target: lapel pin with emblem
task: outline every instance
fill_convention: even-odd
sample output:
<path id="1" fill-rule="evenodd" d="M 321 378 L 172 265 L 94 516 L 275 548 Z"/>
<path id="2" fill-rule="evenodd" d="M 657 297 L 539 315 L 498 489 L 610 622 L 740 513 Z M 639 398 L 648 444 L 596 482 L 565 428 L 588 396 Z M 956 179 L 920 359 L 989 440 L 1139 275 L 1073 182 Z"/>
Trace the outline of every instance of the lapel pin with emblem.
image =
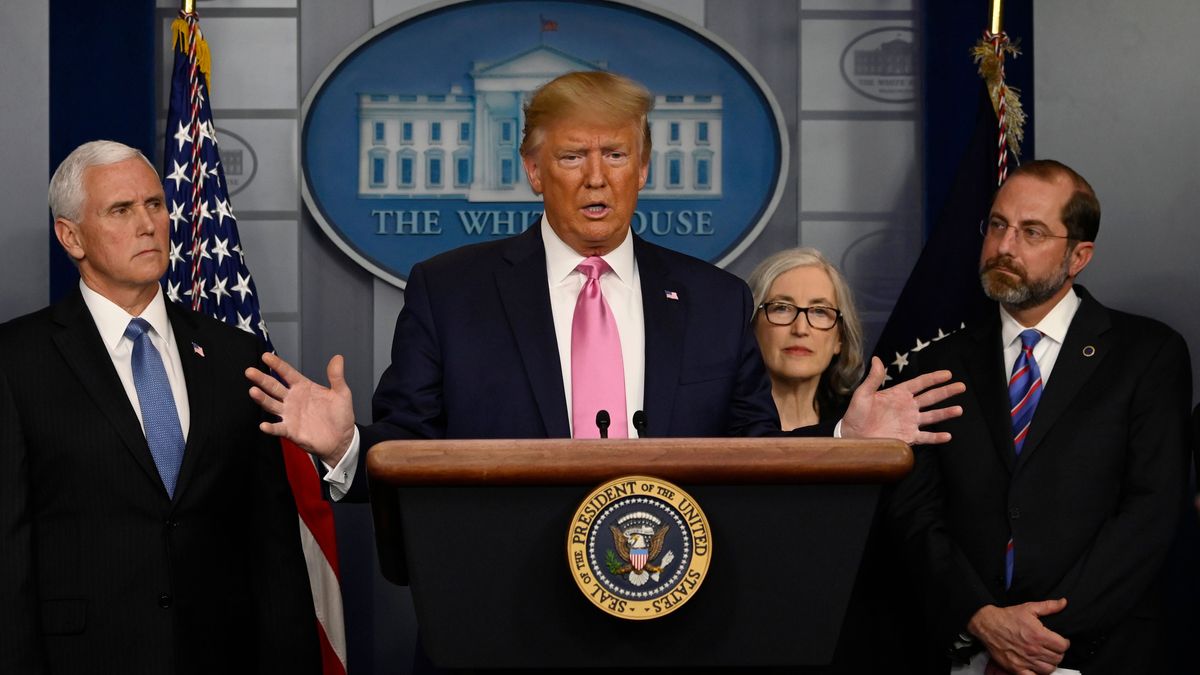
<path id="1" fill-rule="evenodd" d="M 1096 348 L 1092 345 L 1088 345 L 1082 348 L 1082 353 L 1084 357 L 1090 357 L 1094 356 L 1096 352 Z"/>
<path id="2" fill-rule="evenodd" d="M 677 292 L 670 290 L 666 290 L 664 291 L 666 299 L 673 300 L 678 300 L 679 298 Z"/>
<path id="3" fill-rule="evenodd" d="M 195 354 L 202 358 L 206 356 L 203 348 L 195 342 L 191 342 L 191 346 Z"/>

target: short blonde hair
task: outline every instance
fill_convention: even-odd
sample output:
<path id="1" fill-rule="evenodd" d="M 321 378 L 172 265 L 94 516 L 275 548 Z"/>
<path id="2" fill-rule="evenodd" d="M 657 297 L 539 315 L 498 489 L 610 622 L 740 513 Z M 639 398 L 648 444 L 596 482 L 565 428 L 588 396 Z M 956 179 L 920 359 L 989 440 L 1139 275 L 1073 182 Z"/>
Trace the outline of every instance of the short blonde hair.
<path id="1" fill-rule="evenodd" d="M 576 71 L 559 76 L 537 89 L 524 108 L 525 122 L 520 150 L 522 156 L 529 157 L 538 151 L 544 138 L 546 128 L 560 120 L 578 118 L 616 125 L 629 122 L 642 129 L 642 143 L 639 154 L 642 165 L 648 162 L 652 145 L 648 117 L 654 102 L 653 96 L 644 86 L 626 77 L 603 71 Z"/>
<path id="2" fill-rule="evenodd" d="M 840 354 L 835 355 L 830 365 L 822 375 L 817 397 L 818 405 L 841 398 L 848 397 L 861 380 L 864 370 L 863 341 L 863 330 L 850 289 L 843 276 L 816 248 L 801 247 L 783 250 L 763 260 L 750 275 L 749 282 L 756 307 L 765 301 L 772 285 L 778 277 L 789 270 L 801 267 L 817 267 L 826 272 L 833 285 L 839 310 L 842 314 L 840 324 L 842 347 Z M 757 310 L 752 320 L 757 320 Z"/>

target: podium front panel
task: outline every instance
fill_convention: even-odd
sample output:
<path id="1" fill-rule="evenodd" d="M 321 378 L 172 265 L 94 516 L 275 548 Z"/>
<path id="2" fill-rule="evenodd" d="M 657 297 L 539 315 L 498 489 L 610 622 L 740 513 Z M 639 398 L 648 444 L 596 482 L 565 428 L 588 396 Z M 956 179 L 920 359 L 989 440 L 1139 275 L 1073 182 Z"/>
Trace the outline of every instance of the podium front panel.
<path id="1" fill-rule="evenodd" d="M 878 485 L 682 485 L 706 511 L 712 531 L 712 558 L 706 580 L 687 603 L 669 615 L 655 620 L 630 621 L 605 614 L 580 593 L 567 566 L 567 533 L 574 511 L 593 486 L 403 487 L 394 491 L 402 527 L 407 571 L 425 650 L 436 665 L 449 668 L 620 668 L 821 665 L 831 661 L 876 507 Z"/>

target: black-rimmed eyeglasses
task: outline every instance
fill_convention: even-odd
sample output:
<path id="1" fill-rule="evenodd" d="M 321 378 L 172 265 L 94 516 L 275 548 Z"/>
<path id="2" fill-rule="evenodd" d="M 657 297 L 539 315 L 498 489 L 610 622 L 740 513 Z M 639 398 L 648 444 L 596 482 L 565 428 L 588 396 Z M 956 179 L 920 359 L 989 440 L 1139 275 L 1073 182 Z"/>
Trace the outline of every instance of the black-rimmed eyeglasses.
<path id="1" fill-rule="evenodd" d="M 781 326 L 788 326 L 795 322 L 801 313 L 805 315 L 807 321 L 812 328 L 819 330 L 830 330 L 835 326 L 842 316 L 841 311 L 835 308 L 826 306 L 800 307 L 790 303 L 779 301 L 761 303 L 757 308 L 770 324 Z"/>

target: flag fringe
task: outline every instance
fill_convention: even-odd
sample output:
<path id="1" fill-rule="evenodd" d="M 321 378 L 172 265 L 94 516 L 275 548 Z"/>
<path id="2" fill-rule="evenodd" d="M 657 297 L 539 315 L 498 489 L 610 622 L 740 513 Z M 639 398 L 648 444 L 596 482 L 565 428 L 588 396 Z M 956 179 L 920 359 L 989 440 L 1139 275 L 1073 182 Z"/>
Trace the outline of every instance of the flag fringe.
<path id="1" fill-rule="evenodd" d="M 978 73 L 986 82 L 994 111 L 999 115 L 999 92 L 1003 91 L 1007 132 L 1007 141 L 1009 148 L 1016 157 L 1020 157 L 1020 146 L 1024 136 L 1024 128 L 1027 118 L 1019 98 L 1019 90 L 1005 84 L 1003 69 L 1003 54 L 1016 58 L 1021 54 L 1018 44 L 1005 39 L 1001 46 L 1001 53 L 997 54 L 994 44 L 981 38 L 971 50 L 974 62 L 978 64 Z"/>
<path id="2" fill-rule="evenodd" d="M 196 27 L 198 41 L 196 47 L 197 66 L 205 77 L 206 88 L 211 96 L 212 89 L 211 80 L 211 57 L 207 43 Z M 180 50 L 186 52 L 189 29 L 189 25 L 182 16 L 173 20 L 171 27 L 173 49 Z"/>

